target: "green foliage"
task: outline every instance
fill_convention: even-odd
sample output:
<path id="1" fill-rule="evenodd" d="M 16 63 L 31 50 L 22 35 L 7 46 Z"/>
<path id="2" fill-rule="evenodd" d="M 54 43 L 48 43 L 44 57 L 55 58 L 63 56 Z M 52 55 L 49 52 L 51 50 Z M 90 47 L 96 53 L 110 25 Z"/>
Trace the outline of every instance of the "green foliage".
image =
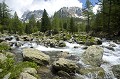
<path id="1" fill-rule="evenodd" d="M 91 24 L 90 26 L 92 18 L 94 14 L 92 10 L 93 7 L 91 2 L 89 1 L 91 0 L 86 0 L 85 8 L 84 9 L 83 13 L 84 17 L 86 17 L 87 24 L 86 22 L 87 26 L 86 24 L 86 31 L 87 33 L 91 30 L 90 29 Z"/>
<path id="2" fill-rule="evenodd" d="M 3 52 L 1 51 L 6 51 L 10 49 L 10 45 L 9 47 L 6 43 L 0 43 L 0 51 Z"/>
<path id="3" fill-rule="evenodd" d="M 44 10 L 41 21 L 41 32 L 46 32 L 47 30 L 51 30 L 51 24 L 47 13 L 45 9 Z"/>
<path id="4" fill-rule="evenodd" d="M 71 33 L 75 32 L 75 24 L 72 16 L 70 20 L 70 25 L 69 29 Z"/>
<path id="5" fill-rule="evenodd" d="M 37 64 L 36 64 L 32 62 L 22 62 L 15 64 L 15 62 L 13 58 L 7 58 L 4 62 L 0 62 L 1 65 L 0 66 L 1 70 L 2 68 L 3 70 L 0 74 L 0 79 L 1 79 L 7 74 L 10 72 L 11 72 L 10 78 L 8 79 L 14 79 L 18 78 L 18 77 L 22 71 L 24 67 L 25 68 L 29 67 L 36 68 L 37 68 Z"/>

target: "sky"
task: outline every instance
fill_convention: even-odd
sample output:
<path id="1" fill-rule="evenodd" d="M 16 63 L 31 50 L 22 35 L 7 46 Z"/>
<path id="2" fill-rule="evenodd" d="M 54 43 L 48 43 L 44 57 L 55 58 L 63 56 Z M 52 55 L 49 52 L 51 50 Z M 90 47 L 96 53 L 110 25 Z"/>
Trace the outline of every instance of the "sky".
<path id="1" fill-rule="evenodd" d="M 46 9 L 49 15 L 50 16 L 54 14 L 54 12 L 58 11 L 60 8 L 65 7 L 80 7 L 80 8 L 84 7 L 85 1 L 87 0 L 5 0 L 6 4 L 8 5 L 11 10 L 13 10 L 13 13 L 15 10 L 20 18 L 24 12 L 28 10 L 33 11 L 33 10 L 37 10 L 42 9 L 40 10 Z M 98 7 L 99 6 L 95 5 L 95 2 L 97 2 L 97 0 L 91 0 L 91 2 L 96 6 L 93 8 L 94 12 L 96 12 L 96 10 Z M 0 0 L 1 3 L 3 0 Z"/>

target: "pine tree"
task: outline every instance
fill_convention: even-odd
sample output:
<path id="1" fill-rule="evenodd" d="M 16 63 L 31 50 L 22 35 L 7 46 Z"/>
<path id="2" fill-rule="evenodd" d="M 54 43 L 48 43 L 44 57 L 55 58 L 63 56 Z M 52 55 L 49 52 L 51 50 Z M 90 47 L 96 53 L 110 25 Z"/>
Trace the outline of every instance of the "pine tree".
<path id="1" fill-rule="evenodd" d="M 44 10 L 41 21 L 41 32 L 46 32 L 47 30 L 51 30 L 51 25 L 50 21 L 48 17 L 48 15 L 45 9 Z"/>
<path id="2" fill-rule="evenodd" d="M 12 33 L 16 33 L 14 34 L 18 33 L 16 34 L 22 34 L 24 30 L 22 23 L 19 19 L 19 18 L 16 12 L 15 11 L 13 18 L 14 19 L 11 19 L 10 23 L 11 22 L 9 26 L 9 31 Z M 11 23 L 12 23 L 12 24 L 11 25 Z"/>
<path id="3" fill-rule="evenodd" d="M 59 18 L 57 13 L 55 13 L 53 17 L 52 25 L 52 29 L 55 31 L 60 31 L 60 27 L 59 22 L 60 24 L 60 18 Z"/>
<path id="4" fill-rule="evenodd" d="M 74 21 L 72 16 L 70 19 L 70 25 L 69 29 L 71 33 L 75 32 L 75 26 Z"/>
<path id="5" fill-rule="evenodd" d="M 92 19 L 93 13 L 92 9 L 93 7 L 91 2 L 89 1 L 91 0 L 86 0 L 86 2 L 84 12 L 83 12 L 85 17 L 87 17 L 87 21 L 86 30 L 87 34 L 90 30 L 90 20 Z"/>
<path id="6" fill-rule="evenodd" d="M 2 26 L 3 30 L 1 31 L 6 30 L 7 30 L 7 26 L 9 25 L 10 16 L 10 12 L 9 8 L 5 2 L 4 0 L 1 4 L 0 2 L 0 23 L 3 27 Z"/>

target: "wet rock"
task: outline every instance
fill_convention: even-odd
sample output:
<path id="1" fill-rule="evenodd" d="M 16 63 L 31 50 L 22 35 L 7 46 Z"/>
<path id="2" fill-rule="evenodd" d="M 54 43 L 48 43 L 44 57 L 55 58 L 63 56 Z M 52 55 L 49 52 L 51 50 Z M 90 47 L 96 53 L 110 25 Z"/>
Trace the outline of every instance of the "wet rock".
<path id="1" fill-rule="evenodd" d="M 49 67 L 41 66 L 37 69 L 39 76 L 40 74 L 41 79 L 53 79 L 54 76 L 51 71 Z"/>
<path id="2" fill-rule="evenodd" d="M 81 68 L 79 72 L 81 72 L 79 73 L 83 75 L 90 76 L 91 74 L 92 78 L 93 79 L 103 79 L 105 75 L 105 70 L 104 72 L 103 68 L 99 67 L 90 67 L 86 68 Z"/>
<path id="3" fill-rule="evenodd" d="M 114 51 L 116 50 L 112 47 L 108 46 L 103 46 L 106 48 L 110 50 Z"/>
<path id="4" fill-rule="evenodd" d="M 70 76 L 67 72 L 63 71 L 58 71 L 58 74 L 57 72 L 58 76 L 63 77 L 70 77 Z"/>
<path id="5" fill-rule="evenodd" d="M 59 58 L 65 58 L 69 56 L 69 52 L 60 52 L 58 55 Z"/>
<path id="6" fill-rule="evenodd" d="M 108 46 L 112 47 L 116 47 L 116 44 L 114 42 L 110 42 L 110 45 Z"/>
<path id="7" fill-rule="evenodd" d="M 112 68 L 113 73 L 117 79 L 120 79 L 120 65 L 114 65 Z"/>
<path id="8" fill-rule="evenodd" d="M 37 63 L 42 65 L 46 65 L 49 64 L 50 58 L 49 56 L 38 50 L 33 48 L 27 48 L 23 49 L 23 58 L 26 60 L 31 61 L 31 60 Z"/>
<path id="9" fill-rule="evenodd" d="M 28 73 L 23 72 L 19 75 L 21 76 L 17 79 L 37 79 L 37 78 Z"/>
<path id="10" fill-rule="evenodd" d="M 59 42 L 58 46 L 61 47 L 65 47 L 67 45 L 63 42 L 65 41 L 59 41 Z"/>
<path id="11" fill-rule="evenodd" d="M 22 42 L 22 40 L 25 41 L 32 41 L 34 39 L 29 36 L 25 35 L 23 36 L 21 36 L 19 37 Z"/>
<path id="12" fill-rule="evenodd" d="M 95 39 L 94 37 L 95 44 L 97 45 L 101 45 L 102 44 L 102 40 L 101 39 L 96 37 Z"/>
<path id="13" fill-rule="evenodd" d="M 86 46 L 82 47 L 82 49 L 87 49 L 88 47 L 89 46 Z"/>
<path id="14" fill-rule="evenodd" d="M 6 37 L 5 40 L 11 41 L 13 38 L 14 37 Z"/>
<path id="15" fill-rule="evenodd" d="M 53 71 L 57 72 L 60 71 L 64 71 L 68 73 L 75 73 L 77 71 L 78 67 L 74 61 L 62 58 L 59 58 L 59 60 L 54 62 L 53 61 L 52 69 L 53 67 Z"/>
<path id="16" fill-rule="evenodd" d="M 96 45 L 94 45 L 87 48 L 87 49 L 82 55 L 83 58 L 82 58 L 84 62 L 85 63 L 89 65 L 96 66 L 100 66 L 102 61 L 103 53 L 103 49 L 100 47 Z"/>

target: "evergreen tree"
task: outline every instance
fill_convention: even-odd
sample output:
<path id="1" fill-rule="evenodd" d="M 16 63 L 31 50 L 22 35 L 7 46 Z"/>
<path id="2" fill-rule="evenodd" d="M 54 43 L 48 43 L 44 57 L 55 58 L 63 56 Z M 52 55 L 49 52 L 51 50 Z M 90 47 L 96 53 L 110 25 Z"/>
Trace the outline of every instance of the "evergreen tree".
<path id="1" fill-rule="evenodd" d="M 37 21 L 36 25 L 39 32 L 41 29 L 41 25 L 40 21 Z"/>
<path id="2" fill-rule="evenodd" d="M 35 18 L 34 15 L 32 15 L 29 20 L 29 23 L 27 23 L 25 29 L 25 33 L 30 34 L 35 32 L 38 31 L 38 27 L 37 29 Z"/>
<path id="3" fill-rule="evenodd" d="M 20 21 L 18 16 L 16 12 L 15 12 L 13 17 L 10 22 L 9 27 L 9 28 L 10 33 L 14 33 L 17 34 L 15 33 L 19 34 L 23 34 L 24 29 L 21 21 Z"/>
<path id="4" fill-rule="evenodd" d="M 75 26 L 74 21 L 72 16 L 70 20 L 70 25 L 69 29 L 71 33 L 75 32 Z"/>
<path id="5" fill-rule="evenodd" d="M 8 7 L 4 1 L 1 3 L 0 4 L 0 23 L 3 27 L 2 26 L 3 30 L 1 31 L 6 30 L 7 30 L 7 26 L 9 25 L 10 15 L 10 11 Z"/>
<path id="6" fill-rule="evenodd" d="M 59 18 L 57 13 L 55 13 L 53 17 L 52 25 L 52 29 L 55 31 L 59 31 L 60 29 L 60 24 L 59 26 L 60 20 L 60 18 Z"/>
<path id="7" fill-rule="evenodd" d="M 85 17 L 87 17 L 86 21 L 87 19 L 86 32 L 88 33 L 90 30 L 90 20 L 91 20 L 94 13 L 93 13 L 92 9 L 93 7 L 91 2 L 89 1 L 91 0 L 86 0 L 86 2 L 84 12 L 83 12 Z"/>
<path id="8" fill-rule="evenodd" d="M 51 30 L 51 25 L 50 21 L 48 17 L 48 15 L 45 9 L 44 10 L 41 21 L 41 32 L 46 32 L 47 30 Z"/>

